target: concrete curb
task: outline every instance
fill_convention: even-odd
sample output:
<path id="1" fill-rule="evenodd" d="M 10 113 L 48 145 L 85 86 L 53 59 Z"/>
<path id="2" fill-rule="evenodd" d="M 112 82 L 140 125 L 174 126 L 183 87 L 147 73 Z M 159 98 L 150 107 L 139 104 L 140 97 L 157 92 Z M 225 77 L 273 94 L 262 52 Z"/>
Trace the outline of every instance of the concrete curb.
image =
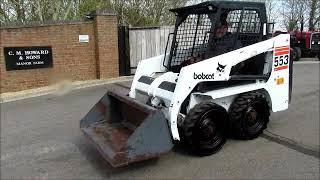
<path id="1" fill-rule="evenodd" d="M 296 61 L 292 63 L 295 65 L 298 64 L 319 64 L 320 62 L 320 61 Z"/>
<path id="2" fill-rule="evenodd" d="M 94 80 L 84 81 L 76 81 L 72 82 L 68 81 L 64 81 L 57 84 L 52 85 L 39 88 L 20 91 L 16 92 L 12 92 L 4 93 L 0 94 L 0 103 L 3 103 L 15 101 L 24 99 L 52 94 L 60 95 L 65 94 L 73 90 L 74 90 L 91 87 L 108 84 L 121 82 L 125 81 L 129 81 L 133 79 L 133 76 L 122 76 L 124 77 L 105 79 Z"/>

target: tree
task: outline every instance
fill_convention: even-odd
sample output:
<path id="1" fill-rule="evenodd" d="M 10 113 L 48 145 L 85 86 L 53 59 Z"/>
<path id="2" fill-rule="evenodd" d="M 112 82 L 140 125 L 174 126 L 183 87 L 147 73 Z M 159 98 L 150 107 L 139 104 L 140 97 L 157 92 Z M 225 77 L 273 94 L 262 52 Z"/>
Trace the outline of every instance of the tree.
<path id="1" fill-rule="evenodd" d="M 310 8 L 309 17 L 309 30 L 314 30 L 316 25 L 318 24 L 318 28 L 320 28 L 319 26 L 320 18 L 320 4 L 319 0 L 310 0 L 309 3 Z"/>
<path id="2" fill-rule="evenodd" d="M 128 24 L 132 26 L 154 26 L 171 24 L 173 23 L 172 19 L 174 19 L 174 14 L 169 12 L 169 8 L 170 9 L 186 5 L 187 0 L 121 0 L 119 1 L 114 1 L 112 6 L 114 10 L 118 13 L 119 17 L 119 21 L 123 24 Z"/>
<path id="3" fill-rule="evenodd" d="M 266 8 L 267 17 L 268 22 L 273 22 L 277 17 L 277 5 L 275 0 L 264 0 Z"/>
<path id="4" fill-rule="evenodd" d="M 320 31 L 320 4 L 319 0 L 282 0 L 281 7 L 282 7 L 280 15 L 283 20 L 282 25 L 289 31 L 296 30 L 306 26 L 308 27 L 303 30 L 310 29 L 308 30 L 313 30 L 318 28 Z"/>
<path id="5" fill-rule="evenodd" d="M 28 1 L 22 0 L 2 0 L 0 3 L 0 18 L 1 22 L 4 21 L 10 21 L 13 17 L 17 20 L 21 22 L 24 22 L 26 19 L 26 12 L 24 7 L 28 7 L 27 6 Z"/>
<path id="6" fill-rule="evenodd" d="M 305 25 L 307 17 L 308 17 L 308 13 L 306 13 L 308 8 L 308 0 L 282 0 L 281 7 L 283 8 L 280 10 L 280 14 L 282 17 L 282 25 L 288 30 L 286 31 L 291 31 L 299 29 L 299 24 L 300 26 L 300 27 Z"/>
<path id="7" fill-rule="evenodd" d="M 87 13 L 100 8 L 110 8 L 117 12 L 119 19 L 119 23 L 124 24 L 128 24 L 132 26 L 155 26 L 168 24 L 172 24 L 174 18 L 174 14 L 169 12 L 168 9 L 175 8 L 179 6 L 184 6 L 188 0 L 53 0 L 2 0 L 0 3 L 0 22 L 12 23 L 15 22 L 24 23 L 30 21 L 41 21 L 39 22 L 48 21 L 71 20 L 83 18 Z"/>
<path id="8" fill-rule="evenodd" d="M 81 1 L 77 0 L 57 0 L 53 1 L 49 0 L 2 0 L 0 3 L 0 22 L 17 22 L 24 23 L 28 21 L 48 21 L 73 19 L 76 15 L 73 10 L 78 8 L 77 3 Z"/>

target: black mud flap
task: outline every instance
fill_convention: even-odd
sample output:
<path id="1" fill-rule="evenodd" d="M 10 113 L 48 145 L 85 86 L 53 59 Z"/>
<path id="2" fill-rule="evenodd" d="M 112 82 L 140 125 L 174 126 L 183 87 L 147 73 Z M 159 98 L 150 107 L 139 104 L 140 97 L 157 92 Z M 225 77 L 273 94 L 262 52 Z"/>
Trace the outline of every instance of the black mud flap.
<path id="1" fill-rule="evenodd" d="M 121 95 L 109 90 L 80 122 L 80 128 L 84 133 L 93 143 L 105 159 L 114 167 L 126 166 L 130 163 L 157 157 L 172 150 L 173 145 L 168 123 L 164 115 L 161 111 L 147 105 L 139 102 L 127 96 Z"/>

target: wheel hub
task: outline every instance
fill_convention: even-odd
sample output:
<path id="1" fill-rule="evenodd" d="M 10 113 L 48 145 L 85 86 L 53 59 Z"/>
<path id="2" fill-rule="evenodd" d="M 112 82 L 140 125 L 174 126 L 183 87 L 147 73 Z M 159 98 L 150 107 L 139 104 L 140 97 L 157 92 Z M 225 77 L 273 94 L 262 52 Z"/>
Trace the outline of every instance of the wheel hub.
<path id="1" fill-rule="evenodd" d="M 247 120 L 250 126 L 251 126 L 257 123 L 258 117 L 257 119 L 258 113 L 253 107 L 250 107 L 247 112 L 246 114 L 247 116 Z"/>
<path id="2" fill-rule="evenodd" d="M 203 120 L 200 125 L 200 136 L 205 139 L 207 140 L 211 139 L 216 136 L 216 126 L 212 121 L 210 118 L 207 118 Z"/>

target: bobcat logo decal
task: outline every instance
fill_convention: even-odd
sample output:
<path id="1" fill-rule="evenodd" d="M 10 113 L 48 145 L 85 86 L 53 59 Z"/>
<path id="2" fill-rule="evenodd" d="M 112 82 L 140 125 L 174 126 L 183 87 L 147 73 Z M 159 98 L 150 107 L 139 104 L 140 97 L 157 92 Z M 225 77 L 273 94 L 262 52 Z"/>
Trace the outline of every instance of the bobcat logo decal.
<path id="1" fill-rule="evenodd" d="M 224 72 L 226 65 L 221 65 L 218 61 L 218 64 L 217 71 L 221 73 Z"/>

